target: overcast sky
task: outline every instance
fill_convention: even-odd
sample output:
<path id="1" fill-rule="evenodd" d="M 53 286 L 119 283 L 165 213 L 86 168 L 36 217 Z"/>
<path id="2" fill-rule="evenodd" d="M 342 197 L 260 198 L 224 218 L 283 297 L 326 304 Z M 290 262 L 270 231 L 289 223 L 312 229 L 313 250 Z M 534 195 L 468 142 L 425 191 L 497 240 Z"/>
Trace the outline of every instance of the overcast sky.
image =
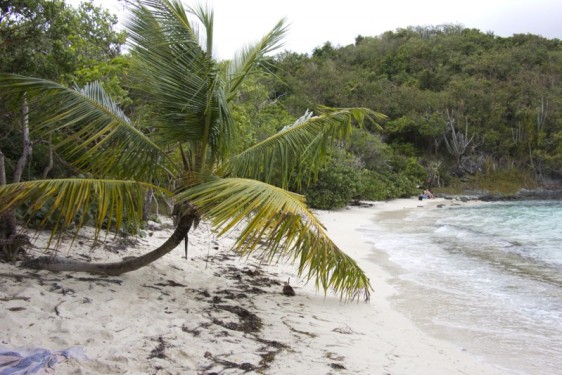
<path id="1" fill-rule="evenodd" d="M 358 35 L 375 36 L 407 26 L 422 26 L 448 24 L 456 24 L 506 37 L 519 33 L 529 33 L 541 35 L 545 37 L 562 39 L 562 0 L 478 0 L 466 1 L 444 0 L 294 0 L 209 0 L 201 3 L 211 5 L 215 13 L 215 53 L 222 59 L 231 58 L 236 50 L 250 42 L 254 42 L 271 29 L 279 19 L 285 17 L 291 26 L 283 48 L 292 52 L 307 53 L 329 41 L 335 46 L 345 46 L 353 43 Z M 96 4 L 101 5 L 124 18 L 123 6 L 116 0 L 93 0 Z M 81 0 L 66 0 L 74 5 Z M 194 4 L 189 0 L 183 0 L 187 4 Z"/>

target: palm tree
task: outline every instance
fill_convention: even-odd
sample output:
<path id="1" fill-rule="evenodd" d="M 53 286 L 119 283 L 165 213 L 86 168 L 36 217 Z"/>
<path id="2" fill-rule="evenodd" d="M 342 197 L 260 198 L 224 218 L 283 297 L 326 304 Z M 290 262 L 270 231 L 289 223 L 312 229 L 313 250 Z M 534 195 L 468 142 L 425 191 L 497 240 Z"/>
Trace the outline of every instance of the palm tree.
<path id="1" fill-rule="evenodd" d="M 173 198 L 180 210 L 178 225 L 172 236 L 160 247 L 140 257 L 109 264 L 78 263 L 55 257 L 40 257 L 31 262 L 31 266 L 54 270 L 75 270 L 116 275 L 138 269 L 176 248 L 201 218 L 208 219 L 221 235 L 236 227 L 243 228 L 234 248 L 242 255 L 259 250 L 266 259 L 288 257 L 297 262 L 300 274 L 325 291 L 332 289 L 344 298 L 369 297 L 371 287 L 368 279 L 356 262 L 340 250 L 328 237 L 322 225 L 308 209 L 302 196 L 286 191 L 293 178 L 302 179 L 313 175 L 324 160 L 328 146 L 348 137 L 354 124 L 361 126 L 365 119 L 375 120 L 379 115 L 367 109 L 322 109 L 317 117 L 308 116 L 239 154 L 231 155 L 231 144 L 236 134 L 229 106 L 244 79 L 265 59 L 267 54 L 279 47 L 286 31 L 285 20 L 281 21 L 257 43 L 244 49 L 229 63 L 221 63 L 213 58 L 213 11 L 204 7 L 185 8 L 179 0 L 145 0 L 132 7 L 132 16 L 127 26 L 132 50 L 136 56 L 134 70 L 135 83 L 152 109 L 150 120 L 140 125 L 131 121 L 106 94 L 98 82 L 80 88 L 70 88 L 42 79 L 4 74 L 0 76 L 0 88 L 14 95 L 26 95 L 32 103 L 50 109 L 39 117 L 33 129 L 35 134 L 52 134 L 58 141 L 58 151 L 87 177 L 29 181 L 0 186 L 0 212 L 31 201 L 30 212 L 49 204 L 51 208 L 47 216 L 56 222 L 53 233 L 58 233 L 73 224 L 84 225 L 82 213 L 95 206 L 96 235 L 112 223 L 119 229 L 124 223 L 138 225 L 141 221 L 143 196 L 149 188 Z"/>

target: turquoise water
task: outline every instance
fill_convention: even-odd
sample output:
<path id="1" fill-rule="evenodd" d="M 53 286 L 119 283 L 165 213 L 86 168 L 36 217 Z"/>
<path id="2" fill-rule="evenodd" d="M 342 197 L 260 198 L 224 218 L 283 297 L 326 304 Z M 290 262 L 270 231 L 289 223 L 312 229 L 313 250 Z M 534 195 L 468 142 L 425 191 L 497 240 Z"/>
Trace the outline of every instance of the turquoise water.
<path id="1" fill-rule="evenodd" d="M 506 373 L 527 374 L 562 374 L 562 201 L 528 201 L 524 202 L 503 202 L 455 205 L 449 202 L 442 208 L 421 208 L 408 212 L 406 217 L 380 220 L 372 227 L 362 229 L 365 235 L 386 258 L 396 277 L 393 281 L 400 292 L 392 302 L 431 334 L 454 342 L 461 348 L 505 369 Z"/>

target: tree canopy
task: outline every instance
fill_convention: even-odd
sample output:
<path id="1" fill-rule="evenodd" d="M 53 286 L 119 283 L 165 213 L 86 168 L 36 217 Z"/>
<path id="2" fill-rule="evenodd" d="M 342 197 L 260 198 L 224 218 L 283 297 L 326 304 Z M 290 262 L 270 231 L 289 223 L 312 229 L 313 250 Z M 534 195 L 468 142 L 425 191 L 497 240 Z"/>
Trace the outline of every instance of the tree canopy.
<path id="1" fill-rule="evenodd" d="M 451 130 L 447 122 L 454 120 L 458 130 L 464 131 L 467 125 L 470 135 L 475 135 L 473 149 L 469 149 L 466 156 L 482 160 L 491 160 L 498 168 L 513 165 L 534 171 L 538 179 L 561 178 L 560 139 L 562 110 L 562 42 L 557 39 L 550 40 L 537 35 L 525 34 L 502 37 L 455 25 L 411 27 L 386 32 L 378 36 L 359 36 L 354 45 L 334 46 L 328 42 L 314 50 L 310 56 L 287 53 L 277 58 L 277 73 L 285 83 L 276 87 L 290 113 L 297 113 L 311 107 L 315 103 L 339 107 L 355 106 L 373 108 L 389 117 L 384 123 L 384 140 L 392 145 L 412 145 L 416 156 L 427 159 L 435 158 L 454 162 L 455 157 L 448 153 L 444 140 Z"/>

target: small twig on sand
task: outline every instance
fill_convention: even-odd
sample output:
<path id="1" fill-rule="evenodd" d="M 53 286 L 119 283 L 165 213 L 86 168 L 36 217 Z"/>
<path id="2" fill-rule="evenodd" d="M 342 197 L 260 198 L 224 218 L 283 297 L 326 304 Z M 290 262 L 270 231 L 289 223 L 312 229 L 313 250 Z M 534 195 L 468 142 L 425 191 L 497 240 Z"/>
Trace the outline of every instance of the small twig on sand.
<path id="1" fill-rule="evenodd" d="M 13 297 L 8 297 L 0 298 L 0 301 L 5 302 L 13 300 L 19 300 L 30 301 L 31 298 L 29 297 L 11 296 Z"/>
<path id="2" fill-rule="evenodd" d="M 10 277 L 18 279 L 19 278 L 35 278 L 38 276 L 26 274 L 2 273 L 0 273 L 0 277 Z"/>
<path id="3" fill-rule="evenodd" d="M 61 304 L 65 302 L 66 301 L 61 301 L 61 302 L 57 304 L 54 308 L 54 310 L 57 316 L 60 316 L 60 312 L 58 308 Z"/>
<path id="4" fill-rule="evenodd" d="M 95 282 L 97 281 L 102 282 L 113 283 L 119 285 L 123 284 L 123 280 L 115 279 L 100 278 L 90 277 L 79 277 L 75 279 L 81 281 L 91 281 Z"/>

